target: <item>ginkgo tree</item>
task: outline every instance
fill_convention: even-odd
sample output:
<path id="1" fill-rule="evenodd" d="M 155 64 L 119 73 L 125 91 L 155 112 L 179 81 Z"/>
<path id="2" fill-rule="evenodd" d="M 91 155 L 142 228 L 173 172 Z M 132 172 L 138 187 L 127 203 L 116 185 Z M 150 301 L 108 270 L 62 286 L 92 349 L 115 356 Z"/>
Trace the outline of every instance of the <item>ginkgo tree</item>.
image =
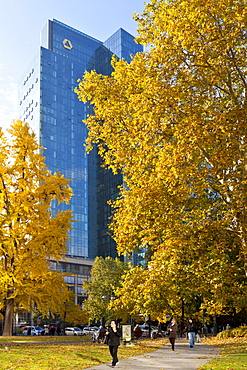
<path id="1" fill-rule="evenodd" d="M 51 208 L 51 201 L 56 200 L 58 204 L 62 202 L 69 203 L 72 193 L 68 179 L 59 173 L 52 174 L 45 165 L 45 159 L 42 155 L 41 148 L 38 144 L 34 134 L 26 123 L 16 120 L 8 131 L 8 136 L 4 135 L 3 131 L 0 131 L 0 258 L 0 311 L 4 317 L 4 328 L 3 335 L 12 335 L 12 319 L 14 310 L 18 307 L 30 311 L 36 306 L 42 312 L 56 312 L 59 299 L 65 301 L 68 291 L 62 275 L 50 268 L 49 257 L 59 261 L 65 254 L 68 237 L 68 232 L 71 228 L 72 215 L 70 211 L 59 211 L 55 215 Z"/>
<path id="2" fill-rule="evenodd" d="M 150 288 L 155 292 L 155 283 L 159 286 L 173 282 L 174 296 L 169 288 L 166 298 L 178 308 L 173 297 L 181 294 L 180 290 L 193 290 L 194 294 L 203 289 L 200 307 L 209 309 L 213 305 L 215 313 L 221 313 L 224 306 L 235 305 L 240 309 L 246 306 L 247 244 L 246 212 L 247 208 L 247 111 L 246 89 L 247 55 L 247 0 L 189 0 L 179 1 L 152 0 L 145 5 L 143 14 L 135 16 L 138 23 L 138 42 L 146 46 L 148 51 L 135 55 L 130 63 L 113 57 L 112 63 L 114 70 L 111 76 L 103 76 L 94 71 L 86 72 L 75 91 L 81 101 L 92 103 L 95 115 L 90 115 L 86 121 L 89 131 L 88 150 L 96 143 L 106 166 L 115 172 L 122 171 L 125 181 L 118 200 L 113 204 L 115 211 L 112 226 L 119 253 L 129 253 L 143 249 L 147 251 L 150 260 L 146 274 L 150 281 L 155 280 Z M 161 280 L 157 279 L 157 273 L 161 273 L 160 256 L 165 256 L 164 269 L 171 272 Z M 228 284 L 240 287 L 233 300 Z M 176 272 L 184 269 L 185 275 L 181 276 Z M 219 233 L 219 238 L 215 240 L 215 234 Z M 217 256 L 224 256 L 221 262 Z M 145 288 L 139 287 L 145 294 Z"/>

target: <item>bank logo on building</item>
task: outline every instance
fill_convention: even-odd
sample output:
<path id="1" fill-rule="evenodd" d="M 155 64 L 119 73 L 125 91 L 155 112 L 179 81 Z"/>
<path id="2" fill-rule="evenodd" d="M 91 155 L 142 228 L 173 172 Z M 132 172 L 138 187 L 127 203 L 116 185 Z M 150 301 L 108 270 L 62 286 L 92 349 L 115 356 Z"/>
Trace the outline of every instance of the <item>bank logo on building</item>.
<path id="1" fill-rule="evenodd" d="M 70 50 L 74 47 L 73 46 L 70 40 L 66 39 L 65 38 L 62 42 L 62 43 L 64 47 L 65 48 L 69 50 Z"/>

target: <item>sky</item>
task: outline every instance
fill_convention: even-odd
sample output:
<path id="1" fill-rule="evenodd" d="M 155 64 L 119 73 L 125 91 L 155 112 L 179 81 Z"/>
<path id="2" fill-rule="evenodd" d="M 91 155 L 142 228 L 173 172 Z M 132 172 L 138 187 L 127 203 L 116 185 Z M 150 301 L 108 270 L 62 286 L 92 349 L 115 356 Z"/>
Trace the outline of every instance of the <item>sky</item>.
<path id="1" fill-rule="evenodd" d="M 136 35 L 137 24 L 133 19 L 133 13 L 137 13 L 141 14 L 144 8 L 144 0 L 36 0 L 0 0 L 0 127 L 6 128 L 10 126 L 13 119 L 17 119 L 18 95 L 18 82 L 34 56 L 37 52 L 40 44 L 40 33 L 48 19 L 56 19 L 101 41 L 105 41 L 110 36 L 121 27 L 130 33 Z"/>

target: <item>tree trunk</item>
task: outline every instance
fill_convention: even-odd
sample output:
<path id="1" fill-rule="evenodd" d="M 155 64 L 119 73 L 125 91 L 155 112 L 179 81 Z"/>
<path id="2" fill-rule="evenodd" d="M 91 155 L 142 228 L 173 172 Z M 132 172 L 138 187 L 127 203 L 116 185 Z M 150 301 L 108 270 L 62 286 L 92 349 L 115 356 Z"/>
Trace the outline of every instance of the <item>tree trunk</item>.
<path id="1" fill-rule="evenodd" d="M 218 331 L 217 322 L 217 318 L 215 314 L 213 317 L 213 325 L 214 335 L 216 335 Z"/>
<path id="2" fill-rule="evenodd" d="M 7 298 L 5 303 L 6 307 L 5 313 L 4 324 L 3 336 L 12 336 L 12 323 L 14 307 L 14 298 Z M 13 290 L 11 288 L 8 292 L 8 297 L 9 297 L 13 294 Z"/>
<path id="3" fill-rule="evenodd" d="M 245 228 L 242 226 L 241 219 L 238 221 L 239 225 L 239 230 L 241 245 L 243 259 L 244 269 L 244 271 L 247 278 L 247 248 L 246 235 Z"/>

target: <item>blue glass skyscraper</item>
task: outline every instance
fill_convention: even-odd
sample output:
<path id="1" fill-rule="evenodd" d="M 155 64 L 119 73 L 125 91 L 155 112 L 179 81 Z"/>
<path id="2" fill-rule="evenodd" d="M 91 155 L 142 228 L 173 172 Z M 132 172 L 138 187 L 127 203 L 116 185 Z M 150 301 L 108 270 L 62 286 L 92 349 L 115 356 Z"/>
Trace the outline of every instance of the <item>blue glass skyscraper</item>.
<path id="1" fill-rule="evenodd" d="M 36 133 L 40 143 L 44 148 L 44 154 L 48 168 L 53 172 L 58 171 L 71 180 L 71 186 L 74 194 L 70 205 L 61 205 L 62 209 L 72 209 L 75 221 L 70 236 L 67 255 L 74 258 L 92 259 L 97 255 L 116 257 L 115 244 L 107 234 L 107 227 L 110 210 L 106 202 L 117 195 L 117 187 L 122 181 L 121 176 L 114 177 L 111 173 L 100 168 L 100 161 L 95 150 L 86 156 L 84 146 L 87 130 L 83 121 L 88 113 L 88 109 L 86 105 L 79 101 L 74 91 L 78 80 L 86 70 L 94 69 L 99 73 L 110 75 L 112 70 L 111 63 L 112 54 L 116 54 L 120 58 L 130 61 L 130 55 L 142 51 L 142 46 L 135 43 L 133 36 L 121 28 L 107 40 L 102 42 L 56 20 L 49 20 L 41 34 L 41 46 L 20 83 L 19 96 L 20 119 L 27 121 Z M 58 205 L 53 202 L 52 207 L 57 211 Z"/>

